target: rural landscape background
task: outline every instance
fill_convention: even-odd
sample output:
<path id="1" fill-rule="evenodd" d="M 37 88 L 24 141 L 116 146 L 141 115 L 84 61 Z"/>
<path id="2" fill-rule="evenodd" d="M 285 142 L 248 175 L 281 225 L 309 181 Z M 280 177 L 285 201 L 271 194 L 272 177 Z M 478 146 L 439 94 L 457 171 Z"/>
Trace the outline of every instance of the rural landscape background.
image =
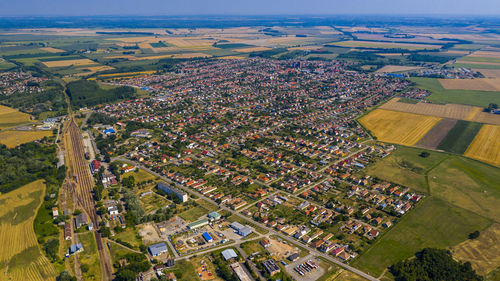
<path id="1" fill-rule="evenodd" d="M 0 280 L 460 280 L 500 280 L 500 50 L 500 11 L 496 2 L 458 3 L 446 14 L 441 2 L 434 11 L 399 3 L 368 3 L 356 13 L 356 4 L 339 4 L 335 15 L 295 15 L 302 6 L 304 13 L 320 14 L 334 8 L 328 3 L 291 1 L 288 8 L 256 2 L 254 7 L 221 8 L 221 16 L 202 4 L 185 13 L 189 7 L 174 3 L 169 11 L 137 8 L 126 0 L 121 8 L 83 7 L 77 2 L 51 12 L 36 2 L 25 0 L 0 11 L 0 272 Z M 395 15 L 396 7 L 409 15 Z"/>

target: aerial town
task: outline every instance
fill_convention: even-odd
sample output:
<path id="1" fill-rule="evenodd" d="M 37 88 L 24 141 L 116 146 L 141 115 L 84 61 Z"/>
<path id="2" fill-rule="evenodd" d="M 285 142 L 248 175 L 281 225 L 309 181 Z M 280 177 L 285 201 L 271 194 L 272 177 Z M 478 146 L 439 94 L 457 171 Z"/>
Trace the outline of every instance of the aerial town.
<path id="1" fill-rule="evenodd" d="M 496 18 L 431 18 L 358 16 L 321 17 L 299 16 L 179 18 L 149 17 L 2 18 L 0 10 L 0 250 L 0 280 L 114 281 L 265 281 L 269 280 L 292 281 L 387 281 L 500 280 L 500 184 L 500 24 Z"/>

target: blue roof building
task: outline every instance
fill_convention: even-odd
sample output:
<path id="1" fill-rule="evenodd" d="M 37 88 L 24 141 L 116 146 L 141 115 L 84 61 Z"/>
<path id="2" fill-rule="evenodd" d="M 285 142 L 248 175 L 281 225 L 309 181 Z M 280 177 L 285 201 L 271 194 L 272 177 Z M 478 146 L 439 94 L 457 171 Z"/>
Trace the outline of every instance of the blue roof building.
<path id="1" fill-rule="evenodd" d="M 109 135 L 107 134 L 112 134 L 116 133 L 114 129 L 113 128 L 109 128 L 109 129 L 104 130 L 104 134 Z"/>
<path id="2" fill-rule="evenodd" d="M 209 243 L 213 241 L 213 240 L 209 233 L 208 232 L 204 232 L 202 235 L 205 240 Z"/>
<path id="3" fill-rule="evenodd" d="M 82 251 L 83 249 L 83 247 L 81 243 L 77 243 L 79 244 L 74 244 L 70 246 L 70 254 L 71 254 Z"/>
<path id="4" fill-rule="evenodd" d="M 160 255 L 163 253 L 168 252 L 168 250 L 167 246 L 164 242 L 160 242 L 162 243 L 155 244 L 148 247 L 148 249 L 151 255 L 155 257 Z"/>

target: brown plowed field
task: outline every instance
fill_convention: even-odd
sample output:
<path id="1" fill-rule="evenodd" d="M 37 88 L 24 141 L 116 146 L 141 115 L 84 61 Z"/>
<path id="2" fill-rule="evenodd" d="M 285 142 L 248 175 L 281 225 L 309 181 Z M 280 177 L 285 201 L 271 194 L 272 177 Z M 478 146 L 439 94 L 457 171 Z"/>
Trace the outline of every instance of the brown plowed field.
<path id="1" fill-rule="evenodd" d="M 456 124 L 457 120 L 455 119 L 451 119 L 445 118 L 440 121 L 421 139 L 417 142 L 416 146 L 433 149 L 435 149 L 448 133 L 451 128 Z"/>

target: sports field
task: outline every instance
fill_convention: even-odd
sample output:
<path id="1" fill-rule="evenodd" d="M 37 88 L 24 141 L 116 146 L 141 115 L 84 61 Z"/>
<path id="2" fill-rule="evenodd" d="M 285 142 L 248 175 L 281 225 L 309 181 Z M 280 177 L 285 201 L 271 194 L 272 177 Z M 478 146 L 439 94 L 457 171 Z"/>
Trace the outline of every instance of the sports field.
<path id="1" fill-rule="evenodd" d="M 488 125 L 484 125 L 474 139 L 465 152 L 465 156 L 480 160 L 500 167 L 500 126 Z"/>
<path id="2" fill-rule="evenodd" d="M 8 107 L 1 105 L 0 106 L 0 129 L 4 129 L 13 127 L 24 124 L 30 123 L 31 121 L 30 115 L 25 113 L 19 112 L 18 110 Z"/>
<path id="3" fill-rule="evenodd" d="M 500 267 L 500 244 L 500 224 L 496 223 L 491 226 L 482 232 L 480 234 L 479 238 L 471 240 L 467 240 L 452 249 L 454 258 L 463 261 L 469 261 L 478 274 L 485 276 L 492 271 Z"/>
<path id="4" fill-rule="evenodd" d="M 0 250 L 0 280 L 32 280 L 36 281 L 41 280 L 54 280 L 57 273 L 53 266 L 41 252 L 34 232 L 33 225 L 34 218 L 39 207 L 42 201 L 45 187 L 43 180 L 38 180 L 13 191 L 0 195 Z"/>
<path id="5" fill-rule="evenodd" d="M 360 123 L 374 135 L 379 140 L 387 142 L 411 146 L 415 144 L 435 125 L 442 119 L 438 117 L 421 115 L 380 109 L 376 109 L 367 115 L 359 119 Z"/>
<path id="6" fill-rule="evenodd" d="M 0 143 L 5 145 L 10 148 L 15 147 L 19 145 L 41 139 L 46 136 L 48 137 L 53 135 L 53 133 L 50 129 L 49 131 L 0 131 Z"/>

